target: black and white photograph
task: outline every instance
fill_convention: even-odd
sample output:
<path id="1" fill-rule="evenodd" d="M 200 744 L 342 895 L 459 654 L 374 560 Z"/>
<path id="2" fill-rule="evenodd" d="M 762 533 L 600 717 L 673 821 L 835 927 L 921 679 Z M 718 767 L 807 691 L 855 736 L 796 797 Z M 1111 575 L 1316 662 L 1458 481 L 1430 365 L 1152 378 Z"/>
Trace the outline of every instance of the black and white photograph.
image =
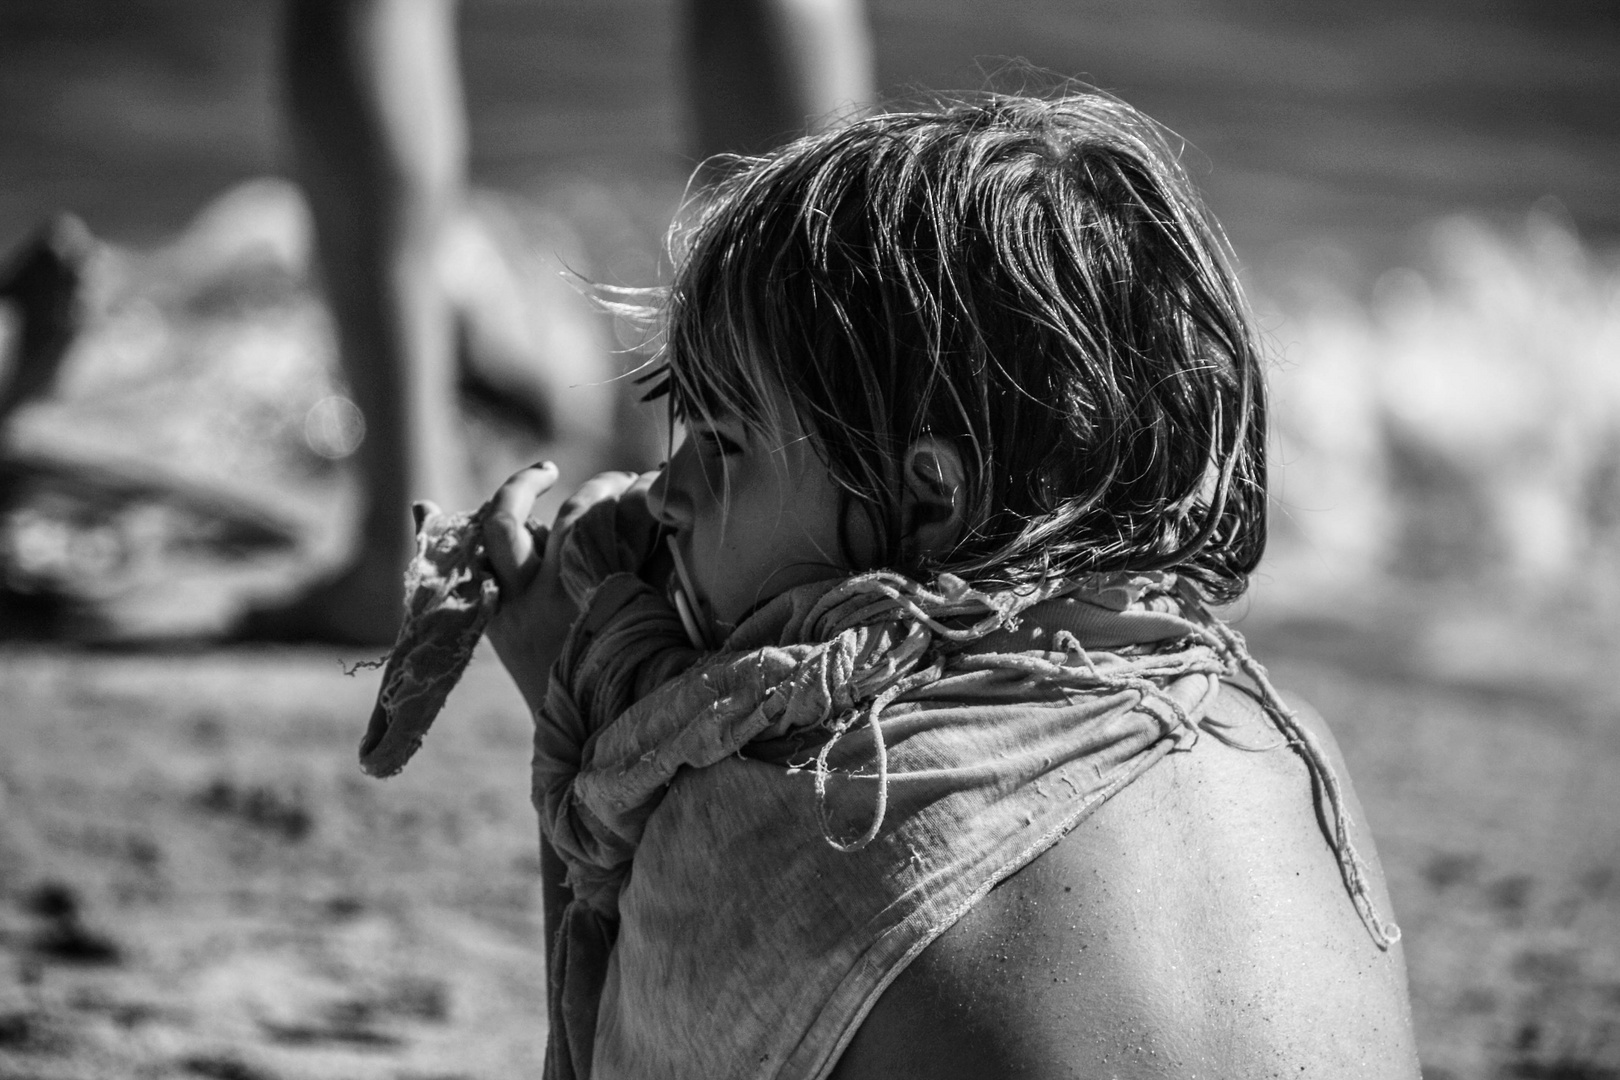
<path id="1" fill-rule="evenodd" d="M 0 7 L 0 1080 L 1620 1080 L 1620 7 L 1595 0 L 10 0 Z"/>

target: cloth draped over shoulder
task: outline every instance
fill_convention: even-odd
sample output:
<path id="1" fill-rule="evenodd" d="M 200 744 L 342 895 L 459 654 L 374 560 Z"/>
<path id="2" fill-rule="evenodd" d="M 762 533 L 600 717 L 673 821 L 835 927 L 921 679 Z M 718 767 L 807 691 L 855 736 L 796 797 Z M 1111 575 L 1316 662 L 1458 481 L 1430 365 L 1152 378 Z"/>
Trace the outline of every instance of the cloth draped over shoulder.
<path id="1" fill-rule="evenodd" d="M 1374 912 L 1364 868 L 1350 843 L 1338 782 L 1315 740 L 1284 707 L 1235 634 L 1205 609 L 1192 585 L 1169 574 L 1114 575 L 987 593 L 945 574 L 928 587 L 884 571 L 803 586 L 778 596 L 747 619 L 715 653 L 697 653 L 666 595 L 635 576 L 611 536 L 585 528 L 564 552 L 564 580 L 582 606 L 536 719 L 533 792 L 543 835 L 565 863 L 571 898 L 552 947 L 547 1080 L 665 1076 L 818 1078 L 827 1074 L 882 991 L 915 956 L 983 896 L 1165 755 L 1207 733 L 1228 738 L 1207 715 L 1223 679 L 1243 678 L 1256 687 L 1278 733 L 1302 754 L 1329 804 L 1328 835 L 1352 898 L 1375 941 L 1386 948 L 1400 933 Z"/>

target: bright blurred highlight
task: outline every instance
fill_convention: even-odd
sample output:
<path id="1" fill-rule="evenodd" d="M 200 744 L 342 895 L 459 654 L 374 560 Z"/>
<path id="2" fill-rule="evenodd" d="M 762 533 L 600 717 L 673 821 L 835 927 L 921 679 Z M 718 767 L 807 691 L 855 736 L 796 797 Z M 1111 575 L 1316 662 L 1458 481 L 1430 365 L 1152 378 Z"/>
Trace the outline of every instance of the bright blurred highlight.
<path id="1" fill-rule="evenodd" d="M 353 454 L 365 437 L 365 419 L 359 408 L 349 398 L 338 395 L 328 395 L 315 402 L 306 413 L 304 421 L 304 436 L 306 444 L 316 454 L 329 460 L 340 460 Z"/>
<path id="2" fill-rule="evenodd" d="M 1515 591 L 1614 590 L 1620 569 L 1620 260 L 1589 251 L 1552 210 L 1538 207 L 1518 230 L 1504 230 L 1463 215 L 1432 225 L 1421 267 L 1386 270 L 1364 297 L 1326 268 L 1304 273 L 1276 303 L 1284 314 L 1272 333 L 1283 360 L 1273 375 L 1277 462 L 1272 575 L 1297 575 L 1328 591 L 1383 575 L 1422 581 L 1463 581 Z"/>

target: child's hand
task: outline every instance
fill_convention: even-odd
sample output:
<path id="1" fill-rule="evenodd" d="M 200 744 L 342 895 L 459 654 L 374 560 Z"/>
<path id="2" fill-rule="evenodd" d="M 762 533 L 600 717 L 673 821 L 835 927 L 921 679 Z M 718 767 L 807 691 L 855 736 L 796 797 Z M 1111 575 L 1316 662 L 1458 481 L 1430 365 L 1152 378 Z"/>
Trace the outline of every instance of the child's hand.
<path id="1" fill-rule="evenodd" d="M 613 499 L 621 516 L 651 518 L 645 506 L 646 491 L 657 474 L 603 473 L 586 482 L 562 505 L 551 528 L 528 521 L 536 500 L 556 484 L 560 473 L 548 462 L 516 472 L 496 493 L 484 523 L 484 541 L 500 590 L 500 602 L 485 631 L 532 711 L 543 702 L 550 671 L 579 609 L 562 582 L 562 550 L 569 533 L 591 506 Z"/>

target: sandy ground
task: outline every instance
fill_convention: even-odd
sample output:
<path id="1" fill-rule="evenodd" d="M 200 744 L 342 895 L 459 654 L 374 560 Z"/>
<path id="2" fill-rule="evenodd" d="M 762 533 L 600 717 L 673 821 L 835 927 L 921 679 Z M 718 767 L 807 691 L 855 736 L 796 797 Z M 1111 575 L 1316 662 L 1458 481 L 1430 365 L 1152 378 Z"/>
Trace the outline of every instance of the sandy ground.
<path id="1" fill-rule="evenodd" d="M 376 687 L 375 672 L 345 676 L 346 656 L 319 649 L 223 649 L 177 654 L 13 646 L 0 653 L 0 707 L 7 746 L 0 777 L 0 1077 L 414 1078 L 533 1075 L 546 1033 L 533 817 L 526 800 L 528 720 L 497 662 L 482 651 L 423 750 L 402 775 L 384 783 L 361 776 L 353 754 Z M 1620 789 L 1612 781 L 1620 762 L 1619 693 L 1603 671 L 1616 637 L 1575 617 L 1500 611 L 1455 598 L 1440 617 L 1408 596 L 1336 615 L 1267 619 L 1263 593 L 1243 622 L 1277 682 L 1331 717 L 1381 847 L 1410 963 L 1418 1034 L 1428 1079 L 1620 1076 Z"/>
<path id="2" fill-rule="evenodd" d="M 21 648 L 0 658 L 0 694 L 7 722 L 4 825 L 0 832 L 0 1076 L 491 1077 L 536 1074 L 545 1031 L 535 829 L 527 800 L 527 719 L 492 658 L 478 664 L 431 749 L 404 776 L 385 784 L 361 776 L 354 760 L 357 733 L 375 692 L 375 676 L 345 678 L 337 656 L 315 652 L 257 650 L 184 656 L 103 656 Z"/>
<path id="3" fill-rule="evenodd" d="M 1410 597 L 1347 621 L 1320 618 L 1289 621 L 1254 631 L 1257 655 L 1269 658 L 1278 684 L 1312 702 L 1332 721 L 1379 843 L 1407 953 L 1420 1051 L 1426 1078 L 1552 1077 L 1585 1080 L 1620 1076 L 1620 788 L 1611 779 L 1620 748 L 1620 699 L 1606 673 L 1614 653 L 1615 635 L 1565 612 L 1531 615 L 1454 597 L 1443 606 Z"/>

